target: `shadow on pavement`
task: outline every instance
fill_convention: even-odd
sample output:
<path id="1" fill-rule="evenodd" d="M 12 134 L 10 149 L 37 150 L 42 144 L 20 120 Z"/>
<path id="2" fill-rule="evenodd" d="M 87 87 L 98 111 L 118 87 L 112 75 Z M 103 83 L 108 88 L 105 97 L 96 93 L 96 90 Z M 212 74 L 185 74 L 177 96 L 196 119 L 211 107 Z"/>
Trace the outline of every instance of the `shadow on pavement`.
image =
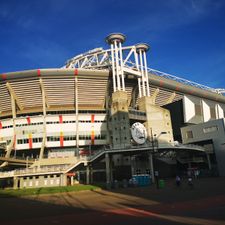
<path id="1" fill-rule="evenodd" d="M 98 225 L 102 224 L 107 225 L 113 224 L 120 225 L 128 224 L 132 225 L 159 224 L 179 224 L 220 225 L 225 224 L 225 178 L 213 178 L 211 179 L 205 179 L 195 180 L 194 189 L 188 189 L 183 183 L 180 188 L 174 187 L 174 181 L 170 180 L 166 181 L 166 186 L 162 189 L 158 189 L 154 186 L 134 188 L 123 188 L 108 190 L 99 190 L 76 192 L 71 192 L 47 195 L 37 195 L 21 198 L 0 196 L 0 225 L 40 224 L 42 225 L 49 224 L 80 224 L 84 225 L 89 224 Z"/>

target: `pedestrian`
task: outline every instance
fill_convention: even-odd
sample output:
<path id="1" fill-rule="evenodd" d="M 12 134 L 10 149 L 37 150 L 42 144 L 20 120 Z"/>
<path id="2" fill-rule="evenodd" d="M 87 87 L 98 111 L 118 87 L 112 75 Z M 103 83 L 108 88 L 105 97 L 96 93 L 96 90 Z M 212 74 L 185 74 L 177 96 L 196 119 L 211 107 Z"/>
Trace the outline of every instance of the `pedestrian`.
<path id="1" fill-rule="evenodd" d="M 179 187 L 181 183 L 181 179 L 177 174 L 176 179 L 176 186 Z"/>
<path id="2" fill-rule="evenodd" d="M 192 173 L 191 170 L 188 170 L 187 172 L 187 176 L 190 177 L 191 177 Z"/>
<path id="3" fill-rule="evenodd" d="M 159 172 L 157 171 L 156 170 L 154 176 L 155 174 L 155 178 L 157 189 L 159 189 Z"/>
<path id="4" fill-rule="evenodd" d="M 193 188 L 193 182 L 192 177 L 188 177 L 188 186 L 191 188 Z"/>
<path id="5" fill-rule="evenodd" d="M 199 175 L 199 170 L 195 170 L 195 178 L 197 179 Z"/>

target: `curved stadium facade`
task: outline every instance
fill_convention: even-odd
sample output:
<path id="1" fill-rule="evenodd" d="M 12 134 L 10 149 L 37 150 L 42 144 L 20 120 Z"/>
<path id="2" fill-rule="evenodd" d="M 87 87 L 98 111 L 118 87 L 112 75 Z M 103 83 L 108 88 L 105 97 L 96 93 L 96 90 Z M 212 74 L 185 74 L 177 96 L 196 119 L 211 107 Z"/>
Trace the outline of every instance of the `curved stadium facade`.
<path id="1" fill-rule="evenodd" d="M 101 48 L 95 49 L 70 59 L 63 68 L 53 69 L 41 69 L 7 73 L 0 76 L 0 119 L 1 167 L 0 179 L 5 180 L 15 188 L 26 187 L 55 186 L 71 184 L 75 181 L 90 183 L 95 181 L 104 180 L 109 184 L 115 179 L 127 179 L 136 174 L 153 174 L 153 153 L 154 157 L 154 167 L 164 176 L 173 175 L 178 168 L 177 161 L 182 169 L 187 169 L 191 164 L 200 168 L 210 168 L 214 163 L 221 174 L 225 173 L 220 165 L 222 163 L 215 159 L 217 150 L 205 151 L 211 142 L 205 137 L 205 142 L 195 141 L 191 130 L 187 130 L 183 133 L 181 127 L 192 125 L 196 126 L 212 121 L 223 120 L 225 109 L 225 97 L 217 90 L 182 79 L 147 67 L 146 53 L 149 47 L 145 44 L 122 47 L 126 37 L 121 34 L 110 34 L 106 40 L 111 49 L 105 50 Z M 189 143 L 201 144 L 201 146 L 187 145 Z M 151 179 L 154 183 L 154 175 Z"/>

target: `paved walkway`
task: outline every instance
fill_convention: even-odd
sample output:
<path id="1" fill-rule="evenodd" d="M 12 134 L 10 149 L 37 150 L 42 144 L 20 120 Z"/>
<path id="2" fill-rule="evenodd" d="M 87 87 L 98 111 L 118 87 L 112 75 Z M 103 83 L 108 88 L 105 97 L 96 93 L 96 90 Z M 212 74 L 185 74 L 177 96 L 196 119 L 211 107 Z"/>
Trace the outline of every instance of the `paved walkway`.
<path id="1" fill-rule="evenodd" d="M 225 225 L 225 178 L 211 178 L 209 179 L 199 179 L 194 181 L 194 188 L 192 189 L 187 186 L 186 182 L 182 182 L 181 188 L 177 188 L 172 180 L 166 181 L 166 186 L 162 189 L 158 189 L 154 186 L 138 188 L 129 188 L 113 189 L 109 191 L 104 190 L 88 191 L 59 194 L 32 196 L 24 198 L 4 198 L 0 199 L 0 225 L 22 225 L 39 224 L 43 225 L 60 224 L 80 224 L 85 225 L 89 224 L 98 225 L 102 224 L 107 225 L 113 224 L 117 225 L 128 224 L 135 225 L 156 224 L 174 224 L 219 225 Z"/>

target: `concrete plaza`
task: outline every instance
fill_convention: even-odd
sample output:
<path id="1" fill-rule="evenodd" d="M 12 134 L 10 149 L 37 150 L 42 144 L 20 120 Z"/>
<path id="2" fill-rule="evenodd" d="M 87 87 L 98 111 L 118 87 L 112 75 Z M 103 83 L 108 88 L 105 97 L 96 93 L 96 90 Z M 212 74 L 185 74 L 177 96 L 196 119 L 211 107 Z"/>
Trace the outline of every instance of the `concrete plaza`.
<path id="1" fill-rule="evenodd" d="M 128 188 L 121 188 L 109 190 L 96 190 L 92 191 L 72 192 L 62 194 L 42 195 L 38 195 L 21 198 L 0 198 L 0 225 L 22 225 L 39 224 L 43 225 L 60 224 L 79 224 L 86 225 L 90 224 L 97 225 L 103 224 L 108 225 L 113 224 L 117 225 L 128 224 L 135 225 L 156 224 L 173 224 L 216 225 L 225 225 L 225 178 L 202 178 L 194 180 L 194 189 L 188 187 L 186 180 L 183 180 L 181 187 L 177 188 L 174 180 L 166 180 L 165 188 L 157 189 L 155 185 L 146 187 Z"/>

